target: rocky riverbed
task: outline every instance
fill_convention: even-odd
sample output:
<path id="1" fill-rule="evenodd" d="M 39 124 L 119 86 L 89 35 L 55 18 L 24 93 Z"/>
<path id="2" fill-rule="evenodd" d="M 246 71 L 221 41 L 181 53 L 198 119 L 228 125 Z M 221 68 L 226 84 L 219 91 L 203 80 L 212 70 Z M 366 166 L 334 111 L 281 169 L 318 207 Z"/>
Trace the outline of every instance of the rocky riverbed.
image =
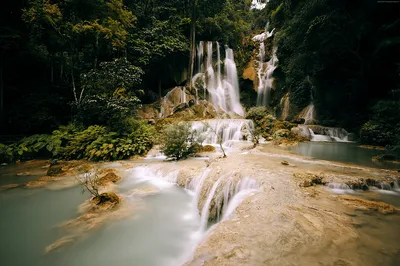
<path id="1" fill-rule="evenodd" d="M 399 234 L 400 214 L 399 207 L 383 202 L 377 190 L 384 188 L 390 191 L 399 183 L 400 174 L 396 171 L 382 170 L 326 161 L 313 160 L 270 145 L 263 145 L 251 150 L 250 142 L 230 151 L 227 158 L 221 158 L 218 152 L 204 153 L 201 158 L 194 158 L 177 162 L 170 162 L 152 158 L 104 164 L 73 163 L 73 167 L 65 167 L 69 171 L 54 178 L 42 178 L 38 172 L 37 178 L 18 185 L 29 188 L 28 184 L 37 184 L 53 188 L 64 188 L 76 184 L 73 172 L 83 168 L 105 168 L 104 173 L 114 172 L 124 180 L 129 170 L 146 167 L 159 174 L 167 181 L 188 189 L 197 181 L 198 195 L 197 207 L 199 215 L 203 215 L 206 204 L 207 214 L 203 237 L 199 239 L 184 261 L 185 265 L 394 265 L 399 262 L 400 251 Z M 227 204 L 231 202 L 238 193 L 245 182 L 251 184 L 249 192 L 239 201 L 236 209 L 226 215 Z M 144 187 L 125 194 L 145 197 L 157 194 L 159 189 L 152 187 Z M 348 195 L 334 194 L 329 188 L 342 186 L 350 191 Z M 47 248 L 58 248 L 58 244 L 73 241 L 67 236 Z M 82 221 L 82 216 L 67 223 L 69 227 L 74 226 L 74 221 Z M 5 184 L 2 189 L 12 189 L 11 185 Z M 369 191 L 368 197 L 364 197 L 362 191 Z M 103 214 L 101 220 L 106 220 Z M 90 216 L 91 212 L 85 214 Z"/>

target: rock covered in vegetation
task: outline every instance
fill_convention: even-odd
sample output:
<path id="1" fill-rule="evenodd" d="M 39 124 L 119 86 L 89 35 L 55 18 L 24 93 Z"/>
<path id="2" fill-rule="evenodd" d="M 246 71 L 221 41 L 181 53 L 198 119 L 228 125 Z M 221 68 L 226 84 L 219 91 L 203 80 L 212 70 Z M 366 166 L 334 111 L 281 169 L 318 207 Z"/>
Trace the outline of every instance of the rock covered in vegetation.
<path id="1" fill-rule="evenodd" d="M 95 205 L 103 207 L 112 208 L 119 204 L 120 202 L 121 201 L 119 196 L 113 192 L 106 192 L 92 198 L 92 201 Z"/>
<path id="2" fill-rule="evenodd" d="M 198 152 L 215 152 L 216 150 L 214 146 L 210 145 L 204 145 L 200 147 Z"/>
<path id="3" fill-rule="evenodd" d="M 61 164 L 51 164 L 47 172 L 47 176 L 55 176 L 60 175 L 65 172 L 64 171 L 63 168 Z"/>
<path id="4" fill-rule="evenodd" d="M 115 183 L 121 180 L 121 177 L 117 175 L 113 172 L 110 172 L 106 174 L 99 178 L 99 184 L 103 186 L 107 185 L 109 183 Z"/>
<path id="5" fill-rule="evenodd" d="M 297 184 L 301 187 L 310 187 L 314 185 L 324 185 L 325 183 L 323 179 L 325 178 L 321 175 L 318 175 L 310 173 L 294 173 L 293 176 L 301 181 Z"/>

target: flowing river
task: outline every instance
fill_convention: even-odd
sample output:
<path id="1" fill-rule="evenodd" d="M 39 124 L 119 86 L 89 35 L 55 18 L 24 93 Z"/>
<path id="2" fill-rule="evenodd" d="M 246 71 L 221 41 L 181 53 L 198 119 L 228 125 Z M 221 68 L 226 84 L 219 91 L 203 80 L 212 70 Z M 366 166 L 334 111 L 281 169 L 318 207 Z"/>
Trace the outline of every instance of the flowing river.
<path id="1" fill-rule="evenodd" d="M 39 188 L 18 187 L 0 191 L 0 265 L 11 266 L 48 266 L 52 265 L 65 266 L 83 265 L 92 266 L 124 265 L 153 266 L 176 266 L 192 260 L 191 265 L 197 265 L 205 260 L 212 260 L 211 265 L 265 265 L 265 260 L 243 260 L 248 256 L 272 256 L 271 265 L 277 262 L 293 262 L 292 241 L 303 241 L 304 247 L 310 246 L 310 251 L 297 250 L 303 259 L 299 265 L 308 265 L 313 261 L 343 263 L 350 258 L 367 265 L 399 265 L 399 216 L 395 214 L 386 216 L 345 209 L 328 198 L 346 194 L 369 200 L 386 202 L 400 208 L 400 191 L 392 188 L 388 189 L 371 188 L 368 192 L 328 186 L 315 189 L 314 194 L 321 195 L 319 200 L 305 198 L 293 178 L 294 172 L 312 170 L 350 175 L 355 175 L 365 170 L 352 166 L 330 164 L 326 161 L 310 160 L 286 149 L 263 144 L 257 151 L 242 151 L 228 147 L 228 158 L 217 160 L 208 168 L 204 158 L 192 159 L 181 162 L 163 162 L 164 156 L 155 156 L 142 160 L 95 164 L 99 168 L 113 168 L 123 179 L 116 185 L 115 192 L 123 198 L 123 215 L 117 219 L 106 219 L 94 230 L 85 229 L 64 245 L 49 249 L 52 244 L 68 235 L 68 231 L 61 225 L 78 217 L 81 204 L 91 198 L 74 182 L 58 181 Z M 44 162 L 33 161 L 11 166 L 1 166 L 0 171 L 0 185 L 20 184 L 34 180 L 44 175 L 47 169 Z M 319 152 L 306 154 L 322 159 L 336 161 L 349 161 L 353 156 L 342 158 L 353 146 L 330 146 L 324 143 L 325 150 L 316 144 L 310 143 Z M 325 233 L 320 250 L 312 251 L 321 231 Z M 336 237 L 348 234 L 350 241 L 326 248 L 338 241 Z M 304 154 L 304 144 L 300 144 L 297 153 Z M 179 180 L 178 175 L 184 176 L 190 174 L 192 178 Z M 332 210 L 324 213 L 315 213 L 314 209 Z M 288 160 L 289 166 L 280 165 L 281 160 Z M 278 257 L 274 255 L 279 250 L 287 250 Z M 310 227 L 303 217 L 310 220 L 315 227 Z M 238 147 L 252 144 L 245 142 L 237 143 Z M 366 150 L 365 160 L 371 156 L 371 151 Z M 339 253 L 346 251 L 338 260 L 335 251 Z M 228 251 L 240 246 L 242 251 Z M 274 245 L 267 244 L 253 245 L 273 241 Z M 386 172 L 376 172 L 377 177 Z M 344 147 L 343 153 L 337 150 Z"/>

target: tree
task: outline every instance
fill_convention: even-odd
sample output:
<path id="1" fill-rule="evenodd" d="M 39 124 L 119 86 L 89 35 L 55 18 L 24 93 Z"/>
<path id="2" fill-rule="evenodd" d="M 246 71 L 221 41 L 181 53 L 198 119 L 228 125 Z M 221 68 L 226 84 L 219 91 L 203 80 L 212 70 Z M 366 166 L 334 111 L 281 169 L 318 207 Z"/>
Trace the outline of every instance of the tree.
<path id="1" fill-rule="evenodd" d="M 217 123 L 214 123 L 214 126 L 207 122 L 204 122 L 204 125 L 207 130 L 207 132 L 209 132 L 215 135 L 217 139 L 217 143 L 218 143 L 223 154 L 223 158 L 226 158 L 227 156 L 223 147 L 223 132 L 227 127 L 227 125 L 222 125 L 221 127 L 221 123 L 218 119 Z"/>
<path id="2" fill-rule="evenodd" d="M 93 173 L 87 172 L 88 173 L 84 173 L 83 176 L 79 177 L 77 177 L 77 181 L 83 186 L 82 193 L 84 193 L 86 189 L 94 198 L 100 196 L 99 191 L 99 187 L 101 184 L 99 175 L 97 173 Z"/>
<path id="3" fill-rule="evenodd" d="M 196 131 L 192 130 L 190 123 L 182 123 L 167 125 L 162 132 L 162 142 L 161 151 L 169 158 L 177 160 L 183 159 L 196 153 L 198 150 L 202 141 L 201 137 L 199 135 Z"/>

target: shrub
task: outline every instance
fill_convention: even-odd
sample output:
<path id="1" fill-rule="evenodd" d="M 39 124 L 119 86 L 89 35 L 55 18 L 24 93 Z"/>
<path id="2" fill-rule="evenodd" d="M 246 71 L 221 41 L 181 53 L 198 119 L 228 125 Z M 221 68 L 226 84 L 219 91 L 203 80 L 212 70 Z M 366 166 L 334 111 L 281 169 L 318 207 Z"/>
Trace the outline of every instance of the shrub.
<path id="1" fill-rule="evenodd" d="M 374 121 L 369 121 L 363 125 L 360 132 L 360 137 L 362 142 L 366 144 L 381 145 L 386 145 L 391 143 L 393 138 L 393 136 L 392 132 L 386 130 L 383 126 L 378 123 Z"/>
<path id="2" fill-rule="evenodd" d="M 191 129 L 191 124 L 182 122 L 180 123 L 167 125 L 163 130 L 161 151 L 169 158 L 179 160 L 187 157 L 194 154 L 198 151 L 200 144 L 200 139 L 197 133 Z"/>
<path id="3" fill-rule="evenodd" d="M 0 163 L 7 163 L 12 161 L 13 159 L 13 148 L 9 145 L 1 144 L 0 142 Z"/>
<path id="4" fill-rule="evenodd" d="M 396 145 L 400 144 L 400 115 L 400 101 L 379 101 L 373 106 L 372 110 L 373 114 L 372 119 L 368 121 L 361 127 L 360 134 L 361 141 L 366 144 L 377 145 Z"/>

